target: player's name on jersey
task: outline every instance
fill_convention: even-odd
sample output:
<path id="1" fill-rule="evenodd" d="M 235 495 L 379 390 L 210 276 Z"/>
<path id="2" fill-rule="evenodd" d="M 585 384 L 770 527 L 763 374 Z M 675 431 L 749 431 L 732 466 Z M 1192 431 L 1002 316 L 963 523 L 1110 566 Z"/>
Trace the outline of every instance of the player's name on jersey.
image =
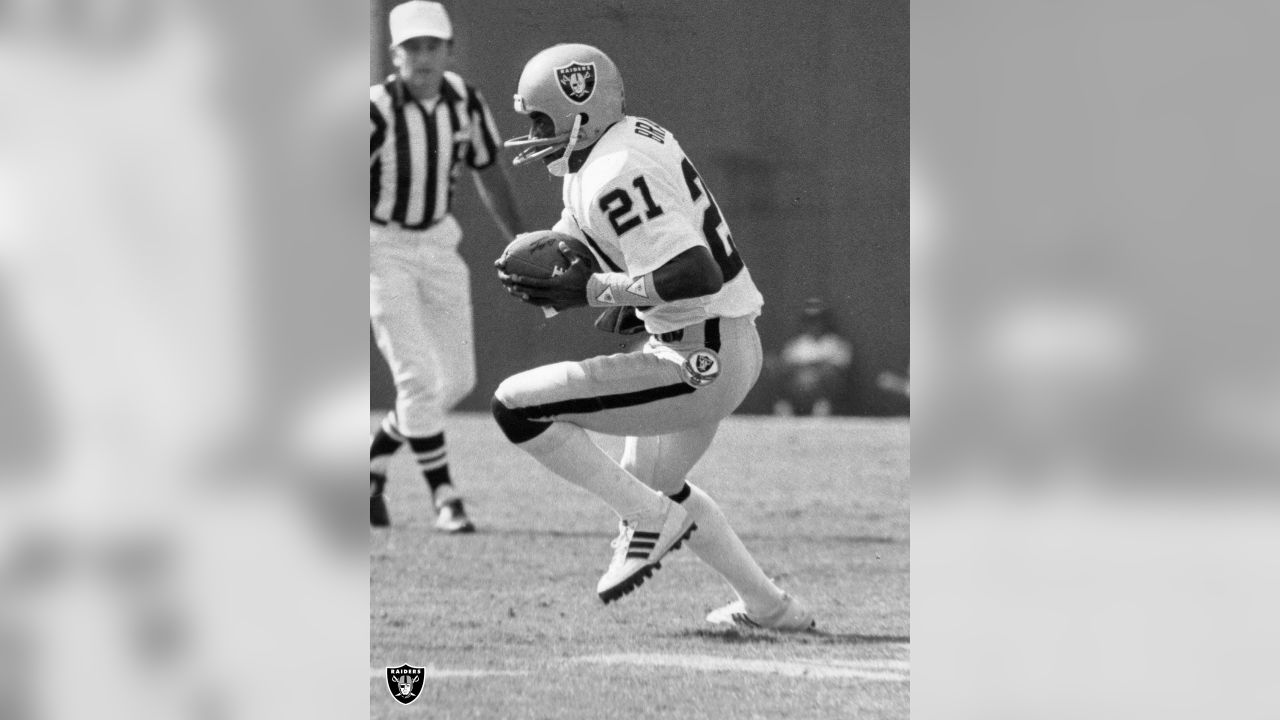
<path id="1" fill-rule="evenodd" d="M 661 144 L 665 142 L 666 131 L 660 127 L 648 121 L 642 119 L 638 119 L 635 124 L 635 133 L 650 138 Z"/>

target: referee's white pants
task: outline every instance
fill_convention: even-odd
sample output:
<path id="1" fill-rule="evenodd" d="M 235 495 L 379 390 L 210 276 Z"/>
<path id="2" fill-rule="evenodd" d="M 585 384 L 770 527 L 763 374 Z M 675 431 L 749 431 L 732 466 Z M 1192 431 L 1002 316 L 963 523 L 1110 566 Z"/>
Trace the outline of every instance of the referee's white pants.
<path id="1" fill-rule="evenodd" d="M 456 250 L 463 234 L 454 217 L 448 216 L 427 230 L 412 231 L 393 226 L 370 225 L 370 317 L 375 341 L 390 369 L 396 388 L 396 425 L 403 434 L 416 437 L 432 435 L 444 430 L 444 415 L 474 388 L 476 375 L 469 269 Z"/>
<path id="2" fill-rule="evenodd" d="M 537 423 L 562 421 L 605 434 L 627 437 L 622 466 L 653 488 L 665 493 L 677 492 L 688 473 L 708 449 L 721 421 L 737 408 L 757 381 L 763 364 L 761 344 L 753 317 L 716 319 L 715 339 L 706 338 L 706 322 L 686 329 L 681 340 L 668 342 L 652 337 L 640 351 L 553 364 L 522 372 L 502 382 L 495 393 L 495 399 L 513 415 L 529 423 L 529 432 L 536 432 Z M 686 363 L 691 356 L 712 346 L 719 362 L 719 375 L 708 385 L 696 387 L 688 382 Z"/>

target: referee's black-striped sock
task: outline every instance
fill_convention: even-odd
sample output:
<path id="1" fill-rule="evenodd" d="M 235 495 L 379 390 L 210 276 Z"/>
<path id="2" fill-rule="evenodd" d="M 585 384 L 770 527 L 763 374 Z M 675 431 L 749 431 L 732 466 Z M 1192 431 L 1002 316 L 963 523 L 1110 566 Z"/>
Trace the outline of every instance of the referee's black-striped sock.
<path id="1" fill-rule="evenodd" d="M 371 491 L 375 494 L 380 494 L 385 486 L 389 461 L 391 456 L 406 440 L 394 426 L 394 418 L 392 414 L 388 414 L 383 420 L 371 440 L 370 459 L 370 473 Z"/>
<path id="2" fill-rule="evenodd" d="M 424 478 L 434 496 L 439 488 L 445 485 L 451 485 L 451 481 L 448 463 L 447 450 L 444 431 L 434 435 L 423 437 L 409 437 L 408 442 L 415 455 Z"/>

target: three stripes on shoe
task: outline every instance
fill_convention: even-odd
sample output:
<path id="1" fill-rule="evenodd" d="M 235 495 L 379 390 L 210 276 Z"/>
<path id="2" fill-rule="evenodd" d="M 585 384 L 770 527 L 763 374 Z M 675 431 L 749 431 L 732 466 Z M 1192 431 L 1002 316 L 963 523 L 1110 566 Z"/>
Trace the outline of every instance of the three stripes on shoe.
<path id="1" fill-rule="evenodd" d="M 641 531 L 635 531 L 631 538 L 626 556 L 627 559 L 647 559 L 656 546 L 660 533 Z"/>

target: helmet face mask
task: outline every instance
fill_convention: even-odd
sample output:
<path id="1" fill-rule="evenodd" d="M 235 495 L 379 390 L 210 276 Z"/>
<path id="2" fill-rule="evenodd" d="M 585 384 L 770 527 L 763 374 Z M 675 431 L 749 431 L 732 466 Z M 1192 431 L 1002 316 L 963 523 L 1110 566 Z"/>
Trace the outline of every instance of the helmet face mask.
<path id="1" fill-rule="evenodd" d="M 519 165 L 532 160 L 542 158 L 546 163 L 561 156 L 570 139 L 570 131 L 558 132 L 554 121 L 543 112 L 534 111 L 529 114 L 531 128 L 527 135 L 507 141 L 505 145 L 509 147 L 526 147 L 513 161 L 513 165 Z"/>
<path id="2" fill-rule="evenodd" d="M 553 175 L 564 175 L 553 167 L 559 159 L 576 149 L 591 146 L 610 126 L 624 118 L 623 84 L 619 72 L 609 57 L 596 48 L 578 43 L 552 46 L 533 57 L 524 68 L 514 100 L 514 110 L 531 118 L 532 126 L 528 135 L 506 141 L 505 146 L 525 148 L 513 161 L 516 166 L 540 157 L 547 163 Z"/>

